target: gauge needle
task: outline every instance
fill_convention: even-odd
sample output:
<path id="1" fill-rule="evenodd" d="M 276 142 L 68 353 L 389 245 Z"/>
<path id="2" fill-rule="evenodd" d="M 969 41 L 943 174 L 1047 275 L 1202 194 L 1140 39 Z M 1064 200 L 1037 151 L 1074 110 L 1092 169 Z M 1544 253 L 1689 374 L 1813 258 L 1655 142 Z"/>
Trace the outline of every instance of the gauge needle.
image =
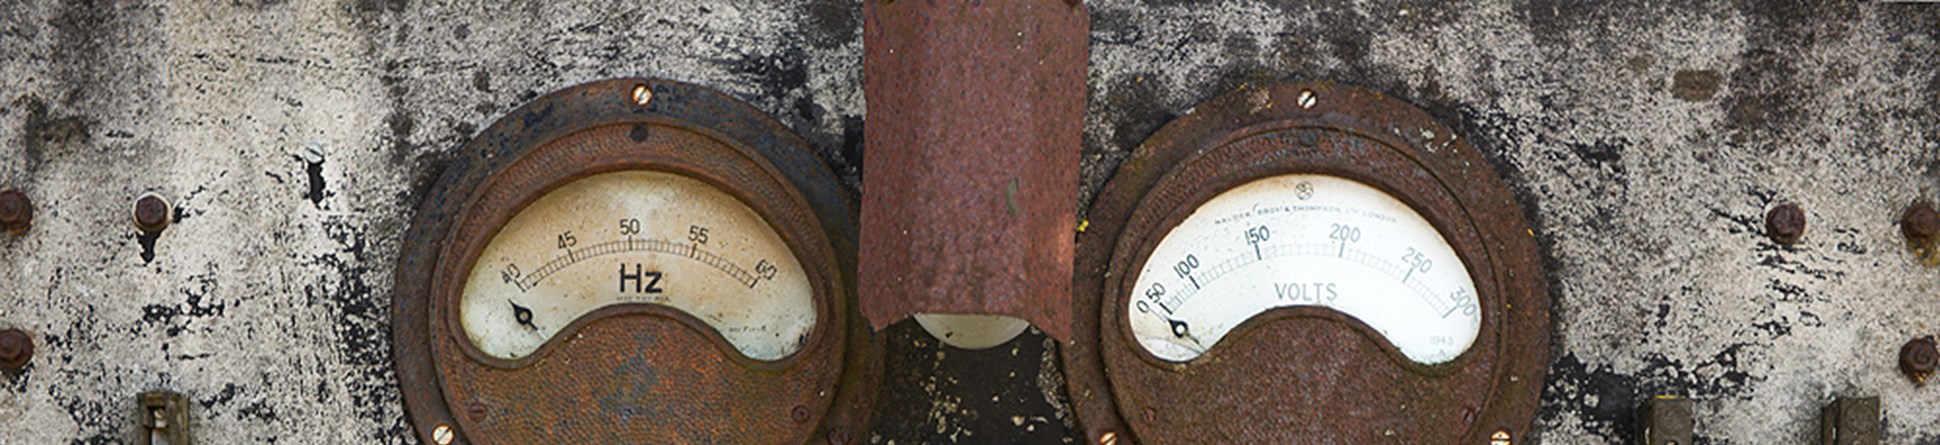
<path id="1" fill-rule="evenodd" d="M 512 306 L 516 322 L 529 328 L 536 330 L 536 326 L 532 323 L 533 314 L 531 310 L 508 299 L 508 303 Z"/>
<path id="2" fill-rule="evenodd" d="M 1204 353 L 1204 344 L 1194 335 L 1190 331 L 1190 327 L 1188 323 L 1184 321 L 1169 318 L 1165 318 L 1171 329 L 1175 337 L 1191 340 L 1194 344 L 1199 346 L 1198 352 Z"/>

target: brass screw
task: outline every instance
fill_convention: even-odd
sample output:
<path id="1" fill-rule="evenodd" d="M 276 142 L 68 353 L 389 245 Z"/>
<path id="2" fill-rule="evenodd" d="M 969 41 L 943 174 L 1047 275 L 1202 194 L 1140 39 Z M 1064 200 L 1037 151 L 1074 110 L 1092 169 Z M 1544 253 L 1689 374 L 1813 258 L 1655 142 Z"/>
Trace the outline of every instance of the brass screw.
<path id="1" fill-rule="evenodd" d="M 1311 90 L 1302 90 L 1297 97 L 1297 103 L 1304 109 L 1310 109 L 1317 104 L 1317 98 L 1315 93 Z"/>
<path id="2" fill-rule="evenodd" d="M 1117 435 L 1113 432 L 1106 432 L 1101 436 L 1100 441 L 1100 445 L 1117 445 Z"/>
<path id="3" fill-rule="evenodd" d="M 1498 430 L 1491 435 L 1490 445 L 1512 445 L 1512 440 L 1509 432 L 1505 430 Z"/>
<path id="4" fill-rule="evenodd" d="M 454 439 L 454 434 L 451 428 L 446 425 L 439 425 L 434 429 L 433 438 L 439 445 L 448 445 L 452 443 Z"/>
<path id="5" fill-rule="evenodd" d="M 639 106 L 645 106 L 649 104 L 653 98 L 653 91 L 646 85 L 642 84 L 636 86 L 632 92 L 632 100 Z"/>

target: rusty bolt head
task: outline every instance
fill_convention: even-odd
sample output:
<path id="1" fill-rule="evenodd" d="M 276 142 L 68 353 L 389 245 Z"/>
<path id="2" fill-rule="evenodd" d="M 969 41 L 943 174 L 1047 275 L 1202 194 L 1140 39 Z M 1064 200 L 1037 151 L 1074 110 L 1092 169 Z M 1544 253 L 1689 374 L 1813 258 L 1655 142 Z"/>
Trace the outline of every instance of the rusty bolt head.
<path id="1" fill-rule="evenodd" d="M 467 405 L 467 412 L 473 421 L 485 421 L 490 413 L 489 408 L 483 403 L 476 400 Z"/>
<path id="2" fill-rule="evenodd" d="M 850 439 L 849 434 L 846 429 L 840 428 L 831 428 L 826 437 L 827 442 L 831 445 L 844 445 L 848 444 Z"/>
<path id="3" fill-rule="evenodd" d="M 134 214 L 136 224 L 141 230 L 151 233 L 158 232 L 166 228 L 169 222 L 169 204 L 159 196 L 152 194 L 147 194 L 139 198 L 135 205 Z"/>
<path id="4" fill-rule="evenodd" d="M 811 412 L 806 406 L 800 405 L 795 405 L 791 410 L 790 417 L 796 423 L 805 423 L 810 420 Z"/>
<path id="5" fill-rule="evenodd" d="M 1940 235 L 1940 213 L 1937 213 L 1931 202 L 1922 199 L 1910 205 L 1903 213 L 1901 223 L 1902 232 L 1910 241 L 1920 244 L 1928 244 L 1933 242 L 1936 235 Z"/>
<path id="6" fill-rule="evenodd" d="M 1803 212 L 1796 204 L 1786 203 L 1772 208 L 1766 215 L 1766 228 L 1768 236 L 1777 243 L 1788 246 L 1798 241 L 1802 236 L 1806 228 L 1806 218 Z"/>
<path id="7" fill-rule="evenodd" d="M 31 200 L 22 192 L 10 189 L 0 193 L 0 227 L 10 230 L 18 230 L 26 228 L 31 222 L 33 210 Z"/>
<path id="8" fill-rule="evenodd" d="M 1909 340 L 1900 350 L 1900 370 L 1917 384 L 1923 384 L 1925 380 L 1935 372 L 1936 367 L 1940 367 L 1940 350 L 1936 350 L 1935 337 L 1928 336 Z"/>
<path id="9" fill-rule="evenodd" d="M 11 371 L 16 371 L 25 367 L 29 363 L 34 351 L 34 347 L 31 337 L 23 331 L 16 329 L 8 329 L 0 332 L 0 369 Z"/>

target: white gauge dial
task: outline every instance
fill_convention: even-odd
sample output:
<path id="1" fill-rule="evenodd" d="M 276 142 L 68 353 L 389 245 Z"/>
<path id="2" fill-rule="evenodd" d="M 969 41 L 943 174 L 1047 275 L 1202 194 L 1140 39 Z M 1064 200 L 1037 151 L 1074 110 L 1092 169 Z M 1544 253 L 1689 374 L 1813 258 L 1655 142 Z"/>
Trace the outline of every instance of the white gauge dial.
<path id="1" fill-rule="evenodd" d="M 1160 241 L 1137 276 L 1126 309 L 1136 341 L 1156 357 L 1179 362 L 1196 358 L 1245 320 L 1274 307 L 1316 306 L 1334 309 L 1361 321 L 1385 337 L 1406 357 L 1421 364 L 1440 364 L 1458 357 L 1476 341 L 1481 325 L 1476 290 L 1464 264 L 1441 234 L 1426 220 L 1401 201 L 1366 184 L 1338 177 L 1295 173 L 1256 180 L 1224 192 L 1199 207 Z"/>
<path id="2" fill-rule="evenodd" d="M 464 332 L 483 353 L 502 359 L 524 358 L 576 319 L 605 306 L 634 303 L 661 304 L 690 314 L 714 328 L 745 357 L 772 361 L 796 352 L 805 342 L 816 320 L 812 287 L 790 248 L 759 214 L 734 197 L 700 181 L 673 174 L 647 171 L 625 171 L 600 174 L 573 181 L 540 197 L 507 222 L 482 251 L 465 284 L 459 309 Z"/>

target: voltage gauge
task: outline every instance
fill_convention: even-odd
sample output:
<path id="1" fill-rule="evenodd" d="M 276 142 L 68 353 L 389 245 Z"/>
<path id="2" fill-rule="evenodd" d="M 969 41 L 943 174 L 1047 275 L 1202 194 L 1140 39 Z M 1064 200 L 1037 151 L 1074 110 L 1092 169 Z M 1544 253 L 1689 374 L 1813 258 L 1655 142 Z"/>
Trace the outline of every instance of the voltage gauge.
<path id="1" fill-rule="evenodd" d="M 464 146 L 432 187 L 406 239 L 397 281 L 394 331 L 399 378 L 413 423 L 426 443 L 804 443 L 852 433 L 861 426 L 873 373 L 851 364 L 873 362 L 874 346 L 860 333 L 852 296 L 854 230 L 852 204 L 828 172 L 786 128 L 747 106 L 703 87 L 651 79 L 621 79 L 583 85 L 549 95 L 515 110 Z"/>
<path id="2" fill-rule="evenodd" d="M 1521 438 L 1534 413 L 1547 358 L 1548 300 L 1531 233 L 1513 197 L 1485 159 L 1450 129 L 1409 104 L 1363 89 L 1315 81 L 1243 89 L 1202 104 L 1147 139 L 1102 191 L 1079 242 L 1076 342 L 1064 350 L 1068 380 L 1078 413 L 1094 443 L 1324 443 L 1481 444 Z"/>

